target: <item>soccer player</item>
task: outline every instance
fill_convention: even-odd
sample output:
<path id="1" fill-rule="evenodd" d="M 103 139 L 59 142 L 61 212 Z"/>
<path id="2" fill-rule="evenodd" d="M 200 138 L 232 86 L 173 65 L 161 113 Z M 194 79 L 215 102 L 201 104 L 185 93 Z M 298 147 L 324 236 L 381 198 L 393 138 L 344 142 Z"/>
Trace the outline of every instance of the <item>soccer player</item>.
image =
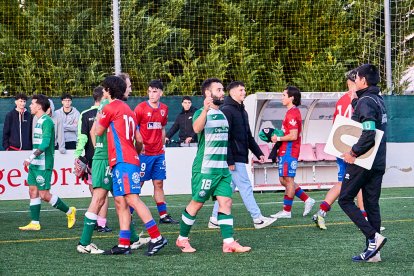
<path id="1" fill-rule="evenodd" d="M 88 167 L 91 168 L 92 166 L 95 147 L 91 139 L 90 133 L 103 95 L 103 89 L 100 85 L 94 89 L 93 93 L 94 105 L 87 109 L 81 112 L 79 120 L 78 129 L 77 142 L 76 149 L 74 153 L 75 157 L 75 167 L 77 164 L 77 160 L 84 152 L 84 156 L 88 162 Z M 108 198 L 106 197 L 104 205 L 101 208 L 98 215 L 97 220 L 96 228 L 98 232 L 109 232 L 113 231 L 106 225 L 107 220 L 106 220 L 108 205 Z M 88 173 L 85 177 L 88 183 L 91 194 L 93 194 L 92 175 Z"/>
<path id="2" fill-rule="evenodd" d="M 221 81 L 215 78 L 205 79 L 202 85 L 202 93 L 205 98 L 203 107 L 195 112 L 193 120 L 193 126 L 194 130 L 198 135 L 199 144 L 197 153 L 193 163 L 192 172 L 192 199 L 183 212 L 180 227 L 180 233 L 176 241 L 176 246 L 180 248 L 183 253 L 191 253 L 197 251 L 190 244 L 188 238 L 191 228 L 195 222 L 197 214 L 207 200 L 211 197 L 219 202 L 218 221 L 223 239 L 223 245 L 222 249 L 224 253 L 237 252 L 239 253 L 251 251 L 250 247 L 241 246 L 233 237 L 233 217 L 231 213 L 232 201 L 232 197 L 231 176 L 227 162 L 227 153 L 229 124 L 223 112 L 219 110 L 219 106 L 223 103 L 224 95 L 224 89 Z"/>
<path id="3" fill-rule="evenodd" d="M 338 175 L 338 183 L 333 186 L 327 193 L 324 200 L 320 205 L 320 209 L 312 218 L 318 227 L 323 230 L 326 230 L 325 219 L 326 214 L 330 211 L 332 205 L 339 196 L 344 175 L 345 175 L 346 163 L 341 159 L 337 157 Z M 351 103 L 352 99 L 356 97 L 355 92 L 356 91 L 355 80 L 356 73 L 355 70 L 352 70 L 346 74 L 348 90 L 347 93 L 340 98 L 336 104 L 335 109 L 333 120 L 335 121 L 336 116 L 340 115 L 346 117 L 351 118 L 353 110 Z M 366 217 L 366 213 L 364 209 L 361 190 L 357 197 L 358 205 L 363 215 Z"/>
<path id="4" fill-rule="evenodd" d="M 102 85 L 106 91 L 110 96 L 109 103 L 103 108 L 101 117 L 98 116 L 98 123 L 96 126 L 96 135 L 102 135 L 107 129 L 108 151 L 109 166 L 112 168 L 112 189 L 115 200 L 115 205 L 119 219 L 120 230 L 119 239 L 119 243 L 111 249 L 104 252 L 104 254 L 131 254 L 130 242 L 131 232 L 130 230 L 131 218 L 129 206 L 133 207 L 143 222 L 151 238 L 146 255 L 151 256 L 155 254 L 167 244 L 167 240 L 161 236 L 160 232 L 148 208 L 139 196 L 141 189 L 139 173 L 139 162 L 138 153 L 142 147 L 142 138 L 136 130 L 136 123 L 135 114 L 123 100 L 126 89 L 126 82 L 119 77 L 115 76 L 109 76 L 103 81 Z"/>
<path id="5" fill-rule="evenodd" d="M 296 174 L 297 164 L 300 151 L 302 123 L 301 113 L 297 107 L 301 104 L 301 94 L 298 88 L 289 85 L 283 92 L 282 103 L 287 109 L 285 117 L 282 123 L 282 130 L 285 135 L 280 137 L 280 136 L 273 135 L 271 139 L 273 143 L 280 142 L 281 140 L 282 143 L 278 151 L 278 169 L 280 182 L 285 188 L 284 203 L 283 210 L 270 216 L 276 218 L 291 218 L 291 210 L 293 202 L 293 199 L 295 195 L 305 202 L 305 206 L 303 216 L 306 216 L 311 210 L 315 202 L 315 200 L 311 198 L 293 181 Z"/>
<path id="6" fill-rule="evenodd" d="M 24 231 L 37 231 L 41 229 L 39 220 L 40 216 L 41 200 L 48 202 L 55 208 L 60 210 L 66 213 L 69 229 L 74 226 L 76 219 L 76 208 L 67 206 L 59 197 L 50 193 L 52 172 L 54 164 L 54 125 L 52 120 L 46 113 L 50 106 L 49 99 L 44 95 L 41 94 L 32 96 L 32 101 L 30 107 L 31 114 L 39 118 L 33 130 L 33 153 L 23 162 L 24 166 L 29 166 L 28 180 L 30 201 L 30 207 L 31 221 L 28 225 L 18 228 Z"/>
<path id="7" fill-rule="evenodd" d="M 379 201 L 381 191 L 382 179 L 385 172 L 386 158 L 386 139 L 387 113 L 383 99 L 380 95 L 380 88 L 376 85 L 380 82 L 380 77 L 378 68 L 371 64 L 364 64 L 356 69 L 356 76 L 355 81 L 357 98 L 351 103 L 355 109 L 351 119 L 362 124 L 363 128 L 362 133 L 357 142 L 354 144 L 349 152 L 344 152 L 342 156 L 347 164 L 346 172 L 341 189 L 338 203 L 343 210 L 366 237 L 366 249 L 359 255 L 352 257 L 352 260 L 358 262 L 367 262 L 374 258 L 388 239 L 380 234 L 381 220 Z M 368 152 L 375 144 L 376 129 L 384 131 L 380 144 L 371 169 L 369 170 L 354 164 L 356 158 Z M 354 203 L 354 199 L 361 188 L 362 190 L 364 204 L 368 217 L 368 222 L 364 217 Z M 379 257 L 376 261 L 380 261 Z"/>
<path id="8" fill-rule="evenodd" d="M 160 102 L 160 98 L 163 92 L 163 85 L 161 81 L 157 80 L 152 80 L 148 86 L 148 93 L 149 99 L 137 105 L 134 111 L 137 119 L 139 132 L 143 139 L 144 147 L 139 157 L 141 164 L 141 186 L 148 180 L 152 180 L 154 188 L 154 197 L 160 218 L 159 222 L 167 224 L 178 224 L 179 222 L 171 217 L 167 210 L 167 205 L 163 188 L 163 182 L 166 178 L 166 167 L 164 146 L 165 142 L 165 128 L 168 118 L 168 107 L 164 104 Z"/>
<path id="9" fill-rule="evenodd" d="M 253 194 L 253 189 L 247 173 L 246 165 L 248 162 L 248 153 L 250 149 L 262 164 L 265 158 L 263 153 L 253 137 L 250 128 L 248 121 L 248 115 L 243 104 L 246 94 L 244 82 L 234 81 L 227 86 L 227 91 L 229 92 L 229 96 L 225 98 L 224 103 L 219 109 L 224 113 L 229 124 L 229 142 L 227 154 L 227 161 L 232 177 L 233 188 L 237 187 L 245 205 L 250 214 L 255 228 L 260 229 L 270 225 L 277 219 L 263 216 L 259 207 L 257 204 Z M 218 203 L 216 200 L 208 226 L 210 228 L 220 228 L 217 223 Z"/>

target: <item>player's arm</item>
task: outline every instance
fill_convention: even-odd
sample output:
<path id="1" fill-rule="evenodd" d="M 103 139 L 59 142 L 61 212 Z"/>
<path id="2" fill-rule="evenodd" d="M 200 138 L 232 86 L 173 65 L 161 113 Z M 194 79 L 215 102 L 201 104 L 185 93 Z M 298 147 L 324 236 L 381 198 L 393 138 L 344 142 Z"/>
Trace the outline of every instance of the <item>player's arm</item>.
<path id="1" fill-rule="evenodd" d="M 86 144 L 87 144 L 88 140 L 88 135 L 87 137 L 88 129 L 88 124 L 87 119 L 84 115 L 83 117 L 83 112 L 80 116 L 80 123 L 78 126 L 77 144 L 76 146 L 75 153 L 74 151 L 75 158 L 79 158 L 81 156 Z"/>
<path id="2" fill-rule="evenodd" d="M 166 136 L 165 125 L 162 129 L 162 142 L 164 146 L 166 141 Z"/>
<path id="3" fill-rule="evenodd" d="M 109 126 L 111 119 L 111 114 L 109 110 L 109 105 L 107 105 L 103 108 L 102 113 L 98 113 L 96 117 L 95 131 L 95 135 L 98 136 L 99 136 L 103 135 L 105 131 Z"/>
<path id="4" fill-rule="evenodd" d="M 91 141 L 94 147 L 96 147 L 96 136 L 95 134 L 96 130 L 95 130 L 97 122 L 95 120 L 91 128 L 90 133 Z"/>
<path id="5" fill-rule="evenodd" d="M 52 135 L 52 131 L 50 130 L 54 128 L 54 124 L 51 120 L 43 123 L 43 128 L 42 141 L 37 150 L 36 148 L 29 157 L 30 158 L 25 159 L 24 164 L 24 166 L 28 166 L 34 159 L 42 154 L 49 146 L 51 142 Z"/>
<path id="6" fill-rule="evenodd" d="M 135 147 L 138 154 L 142 154 L 141 153 L 143 149 L 143 139 L 141 134 L 140 133 L 138 125 L 135 132 Z"/>
<path id="7" fill-rule="evenodd" d="M 298 139 L 298 129 L 291 129 L 289 133 L 290 134 L 288 134 L 284 136 L 278 137 L 280 136 L 273 135 L 271 138 L 272 142 L 275 143 L 281 141 L 294 141 Z"/>
<path id="8" fill-rule="evenodd" d="M 199 110 L 195 112 L 194 117 L 193 125 L 193 129 L 195 133 L 201 133 L 204 129 L 207 118 L 207 114 L 212 103 L 212 98 L 210 97 L 206 97 L 204 100 L 204 107 L 201 111 L 201 113 Z"/>

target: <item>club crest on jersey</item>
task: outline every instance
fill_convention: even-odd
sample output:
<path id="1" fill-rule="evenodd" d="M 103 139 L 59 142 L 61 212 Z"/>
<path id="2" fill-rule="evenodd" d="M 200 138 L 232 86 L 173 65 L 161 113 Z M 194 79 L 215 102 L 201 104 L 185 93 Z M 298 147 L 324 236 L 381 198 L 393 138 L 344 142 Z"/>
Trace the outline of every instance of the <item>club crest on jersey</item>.
<path id="1" fill-rule="evenodd" d="M 160 122 L 148 122 L 147 125 L 147 129 L 162 129 L 162 126 Z"/>
<path id="2" fill-rule="evenodd" d="M 151 117 L 152 113 L 150 112 L 148 112 L 147 115 L 147 117 Z"/>
<path id="3" fill-rule="evenodd" d="M 140 182 L 140 178 L 138 173 L 136 172 L 135 171 L 132 175 L 132 179 L 135 184 L 139 183 Z"/>
<path id="4" fill-rule="evenodd" d="M 297 124 L 296 120 L 293 119 L 289 121 L 289 124 L 293 126 L 295 126 Z"/>
<path id="5" fill-rule="evenodd" d="M 161 116 L 163 116 L 164 118 L 165 114 L 165 110 L 161 110 L 160 112 Z"/>

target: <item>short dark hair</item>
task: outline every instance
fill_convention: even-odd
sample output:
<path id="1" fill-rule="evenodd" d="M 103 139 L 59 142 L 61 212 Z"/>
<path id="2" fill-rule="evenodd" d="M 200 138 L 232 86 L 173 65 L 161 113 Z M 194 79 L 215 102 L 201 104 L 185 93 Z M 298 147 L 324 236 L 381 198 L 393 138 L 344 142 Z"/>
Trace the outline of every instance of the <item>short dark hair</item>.
<path id="1" fill-rule="evenodd" d="M 162 84 L 161 80 L 157 80 L 159 79 L 155 80 L 151 80 L 148 85 L 148 87 L 156 88 L 162 90 L 163 90 L 163 82 Z"/>
<path id="2" fill-rule="evenodd" d="M 355 82 L 357 71 L 354 69 L 351 70 L 347 72 L 346 72 L 345 76 L 347 80 L 352 80 L 350 81 Z"/>
<path id="3" fill-rule="evenodd" d="M 101 85 L 104 89 L 108 90 L 109 93 L 111 97 L 111 99 L 118 99 L 122 100 L 123 99 L 126 88 L 126 84 L 124 80 L 119 77 L 115 76 L 107 76 L 103 81 Z"/>
<path id="4" fill-rule="evenodd" d="M 190 101 L 191 103 L 192 101 L 190 96 L 183 96 L 182 101 L 183 102 L 186 100 Z"/>
<path id="5" fill-rule="evenodd" d="M 120 73 L 115 76 L 119 77 L 125 81 L 128 79 L 130 79 L 130 77 L 128 73 Z"/>
<path id="6" fill-rule="evenodd" d="M 46 112 L 50 107 L 50 103 L 47 96 L 46 96 L 42 94 L 36 94 L 32 96 L 32 100 L 33 99 L 37 101 L 35 102 L 41 106 L 43 111 Z"/>
<path id="7" fill-rule="evenodd" d="M 72 98 L 71 94 L 67 93 L 63 93 L 61 97 L 61 100 L 68 99 L 72 100 Z"/>
<path id="8" fill-rule="evenodd" d="M 97 86 L 99 87 L 95 87 L 93 91 L 93 98 L 95 102 L 100 102 L 103 96 L 103 87 L 101 86 Z"/>
<path id="9" fill-rule="evenodd" d="M 205 91 L 209 89 L 212 83 L 218 83 L 222 84 L 222 81 L 220 79 L 216 78 L 209 78 L 205 80 L 204 80 L 201 86 L 201 90 L 204 97 L 205 97 Z"/>
<path id="10" fill-rule="evenodd" d="M 297 87 L 293 86 L 288 86 L 284 89 L 287 91 L 287 95 L 290 97 L 294 97 L 293 101 L 291 102 L 296 106 L 302 105 L 301 104 L 301 93 L 299 89 Z"/>
<path id="11" fill-rule="evenodd" d="M 26 94 L 22 93 L 17 93 L 19 94 L 16 94 L 14 98 L 16 99 L 14 100 L 18 100 L 21 99 L 27 101 L 28 98 Z"/>
<path id="12" fill-rule="evenodd" d="M 362 78 L 363 77 L 366 79 L 367 83 L 369 86 L 373 85 L 373 86 L 377 85 L 380 81 L 380 76 L 378 68 L 374 65 L 370 64 L 364 64 L 357 68 L 356 69 L 357 75 Z"/>
<path id="13" fill-rule="evenodd" d="M 232 81 L 226 88 L 227 91 L 230 91 L 232 89 L 240 86 L 245 87 L 245 84 L 241 81 Z"/>

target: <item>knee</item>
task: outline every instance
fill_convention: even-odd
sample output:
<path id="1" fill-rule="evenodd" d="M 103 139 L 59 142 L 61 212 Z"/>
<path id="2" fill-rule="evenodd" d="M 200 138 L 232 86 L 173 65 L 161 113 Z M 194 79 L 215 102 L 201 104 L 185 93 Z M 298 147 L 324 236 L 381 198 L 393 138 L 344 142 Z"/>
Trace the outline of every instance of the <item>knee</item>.
<path id="1" fill-rule="evenodd" d="M 163 189 L 163 181 L 154 181 L 153 184 L 155 189 Z"/>

